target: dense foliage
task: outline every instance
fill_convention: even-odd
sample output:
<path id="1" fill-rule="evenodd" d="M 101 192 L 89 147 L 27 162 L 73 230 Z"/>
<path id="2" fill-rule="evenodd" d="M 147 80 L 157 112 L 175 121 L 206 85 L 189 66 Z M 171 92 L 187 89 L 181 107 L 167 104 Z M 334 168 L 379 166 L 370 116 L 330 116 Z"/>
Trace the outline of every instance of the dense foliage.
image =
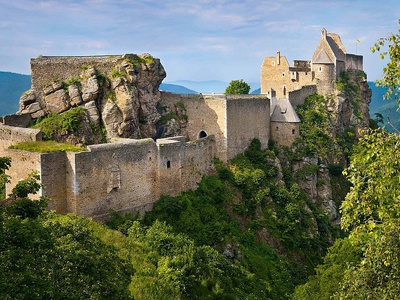
<path id="1" fill-rule="evenodd" d="M 272 150 L 262 150 L 259 140 L 253 140 L 248 150 L 232 160 L 226 165 L 219 161 L 215 161 L 217 175 L 204 177 L 196 190 L 183 193 L 175 197 L 165 195 L 155 204 L 153 209 L 141 221 L 140 227 L 151 228 L 160 222 L 167 222 L 170 231 L 180 235 L 185 234 L 195 248 L 213 247 L 216 255 L 222 261 L 229 262 L 230 268 L 235 267 L 232 271 L 234 275 L 227 284 L 217 277 L 213 279 L 203 274 L 205 282 L 212 288 L 189 288 L 185 285 L 180 287 L 169 299 L 173 299 L 177 295 L 186 299 L 214 297 L 225 297 L 229 299 L 243 299 L 246 294 L 252 299 L 288 299 L 297 283 L 303 282 L 323 256 L 332 236 L 332 228 L 326 214 L 312 203 L 292 178 L 284 182 L 275 163 L 276 157 Z M 117 215 L 108 225 L 125 233 L 130 231 L 129 227 L 134 224 L 130 218 Z M 218 292 L 216 283 L 223 289 Z M 244 279 L 245 285 L 238 284 Z M 233 291 L 231 285 L 237 288 Z"/>
<path id="2" fill-rule="evenodd" d="M 324 263 L 316 269 L 317 275 L 310 278 L 309 282 L 296 290 L 296 299 L 329 299 L 333 295 L 340 299 L 348 298 L 355 299 L 395 299 L 400 293 L 400 270 L 399 266 L 400 258 L 400 209 L 398 203 L 400 196 L 399 190 L 400 180 L 400 139 L 398 135 L 380 130 L 366 132 L 360 140 L 351 159 L 351 163 L 346 173 L 352 187 L 341 207 L 342 215 L 342 227 L 349 232 L 349 236 L 342 240 L 338 240 L 334 247 L 330 248 L 329 253 L 324 259 Z"/>
<path id="3" fill-rule="evenodd" d="M 229 84 L 225 91 L 225 94 L 248 94 L 250 90 L 250 85 L 249 85 L 241 79 L 242 80 L 232 80 Z"/>

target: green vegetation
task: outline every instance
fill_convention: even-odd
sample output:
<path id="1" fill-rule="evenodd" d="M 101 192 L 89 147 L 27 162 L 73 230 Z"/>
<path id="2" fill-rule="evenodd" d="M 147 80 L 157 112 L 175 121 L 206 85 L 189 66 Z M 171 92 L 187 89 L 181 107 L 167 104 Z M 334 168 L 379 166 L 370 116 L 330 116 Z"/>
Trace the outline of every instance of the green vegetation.
<path id="1" fill-rule="evenodd" d="M 314 155 L 318 155 L 318 158 L 327 163 L 339 163 L 340 159 L 343 158 L 348 159 L 352 152 L 352 148 L 355 141 L 354 129 L 350 127 L 346 129 L 343 133 L 339 132 L 334 133 L 332 129 L 334 125 L 331 124 L 330 117 L 326 104 L 326 100 L 323 96 L 316 94 L 306 97 L 304 104 L 298 106 L 296 110 L 301 120 L 300 128 L 301 136 L 295 143 L 295 149 L 294 158 L 309 157 Z"/>
<path id="2" fill-rule="evenodd" d="M 193 255 L 182 250 L 182 239 L 186 240 L 185 244 L 195 249 L 208 249 L 219 262 L 218 266 L 230 269 L 237 277 L 230 277 L 231 283 L 227 282 L 217 275 L 221 270 L 212 277 L 206 275 L 201 284 L 195 280 L 196 276 L 188 271 L 197 268 L 199 273 L 204 267 L 191 267 L 187 270 L 187 264 L 179 265 L 177 273 L 168 273 L 179 281 L 174 283 L 175 289 L 165 286 L 163 290 L 172 291 L 162 299 L 204 299 L 210 297 L 233 299 L 243 299 L 246 294 L 252 299 L 288 299 L 298 283 L 304 282 L 305 278 L 311 274 L 316 264 L 322 257 L 332 235 L 332 228 L 326 214 L 317 208 L 293 180 L 288 187 L 277 178 L 278 172 L 269 157 L 277 158 L 272 150 L 263 150 L 259 141 L 255 139 L 247 151 L 233 159 L 226 165 L 217 160 L 215 164 L 217 171 L 217 175 L 204 177 L 196 190 L 183 193 L 175 197 L 165 196 L 155 203 L 154 208 L 141 219 L 136 216 L 120 216 L 116 213 L 109 226 L 126 234 L 132 230 L 132 225 L 139 227 L 142 237 L 144 229 L 167 225 L 169 234 L 178 235 L 181 242 L 173 242 L 175 238 L 163 235 L 162 252 L 175 267 L 174 261 L 181 261 L 180 255 L 184 255 L 188 264 L 193 265 L 187 257 Z M 151 282 L 160 282 L 160 270 L 160 260 L 151 267 L 152 272 L 146 271 L 146 275 L 153 279 L 145 281 L 147 285 Z M 182 273 L 196 281 L 188 286 L 185 277 L 180 277 Z M 203 260 L 205 264 L 215 265 L 214 261 Z M 228 260 L 218 253 L 227 252 Z M 152 244 L 154 238 L 142 240 Z M 177 257 L 176 252 L 175 247 L 180 250 Z M 230 261 L 233 265 L 225 264 Z"/>
<path id="3" fill-rule="evenodd" d="M 55 140 L 55 138 L 65 132 L 76 132 L 80 127 L 82 121 L 86 114 L 84 108 L 79 107 L 75 107 L 62 114 L 51 114 L 43 118 L 38 118 L 36 122 L 32 127 L 40 129 L 42 132 L 42 136 L 44 140 Z"/>
<path id="4" fill-rule="evenodd" d="M 400 208 L 398 204 L 400 197 L 399 191 L 400 177 L 400 135 L 379 129 L 364 132 L 355 148 L 350 160 L 350 165 L 344 172 L 352 187 L 341 205 L 341 227 L 348 233 L 348 237 L 337 241 L 324 259 L 324 263 L 316 268 L 316 275 L 310 277 L 307 283 L 296 288 L 294 299 L 397 299 L 400 294 L 400 270 L 399 266 L 400 256 Z M 382 59 L 386 55 L 390 55 L 390 61 L 384 69 L 384 78 L 377 83 L 388 88 L 387 97 L 394 95 L 399 103 L 398 88 L 400 80 L 400 73 L 398 67 L 400 49 L 399 42 L 400 34 L 393 34 L 386 38 L 380 39 L 371 50 L 378 51 L 388 41 L 388 50 L 381 54 Z"/>
<path id="5" fill-rule="evenodd" d="M 400 139 L 398 135 L 379 130 L 366 132 L 357 145 L 351 158 L 351 165 L 344 171 L 352 187 L 341 207 L 342 216 L 341 227 L 349 233 L 348 237 L 337 241 L 324 259 L 324 263 L 316 268 L 316 275 L 311 277 L 306 284 L 297 288 L 294 299 L 330 299 L 332 295 L 336 299 L 395 299 L 400 293 L 400 271 L 399 267 L 400 231 L 400 211 L 397 201 L 400 196 L 398 188 L 400 181 Z"/>
<path id="6" fill-rule="evenodd" d="M 56 152 L 67 152 L 65 151 L 76 152 L 87 151 L 87 148 L 72 146 L 74 145 L 64 143 L 60 143 L 55 141 L 38 141 L 34 142 L 24 142 L 14 145 L 10 146 L 10 149 L 16 149 L 28 151 L 33 152 L 45 153 Z"/>
<path id="7" fill-rule="evenodd" d="M 127 75 L 126 72 L 116 69 L 118 68 L 113 68 L 110 74 L 111 78 L 115 79 L 118 78 L 126 78 Z"/>
<path id="8" fill-rule="evenodd" d="M 130 57 L 126 58 L 127 61 L 131 63 L 132 63 L 136 68 L 138 64 L 150 64 L 154 63 L 154 57 L 150 56 L 152 55 L 147 55 L 143 57 L 142 57 L 135 55 L 134 57 Z"/>
<path id="9" fill-rule="evenodd" d="M 242 80 L 232 80 L 228 86 L 225 91 L 225 94 L 248 94 L 250 90 L 250 86 L 245 82 L 241 79 Z"/>
<path id="10" fill-rule="evenodd" d="M 296 146 L 297 152 L 297 157 L 302 157 L 311 156 L 316 154 L 320 157 L 326 158 L 329 154 L 334 153 L 334 147 L 330 133 L 329 114 L 326 107 L 326 101 L 324 97 L 317 94 L 313 94 L 306 98 L 304 104 L 298 106 L 297 113 L 301 121 L 300 127 L 301 137 Z"/>
<path id="11" fill-rule="evenodd" d="M 350 101 L 352 105 L 353 110 L 353 114 L 360 119 L 362 119 L 362 116 L 360 110 L 359 104 L 363 101 L 361 97 L 361 91 L 360 87 L 359 82 L 365 81 L 366 76 L 365 72 L 357 70 L 358 71 L 352 70 L 353 71 L 342 72 L 336 83 L 336 89 L 344 93 L 344 94 Z M 352 76 L 350 77 L 350 72 Z"/>

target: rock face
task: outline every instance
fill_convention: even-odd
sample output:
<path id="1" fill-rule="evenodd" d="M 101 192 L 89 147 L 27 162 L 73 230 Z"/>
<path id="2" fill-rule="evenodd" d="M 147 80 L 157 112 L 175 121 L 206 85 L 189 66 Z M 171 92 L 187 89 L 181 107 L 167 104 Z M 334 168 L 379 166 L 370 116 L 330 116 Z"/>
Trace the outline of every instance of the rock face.
<path id="1" fill-rule="evenodd" d="M 159 60 L 148 54 L 136 55 L 131 53 L 116 57 L 78 58 L 65 57 L 36 59 L 32 64 L 32 81 L 34 85 L 31 90 L 24 93 L 20 99 L 20 108 L 17 114 L 23 115 L 28 114 L 33 119 L 51 114 L 59 114 L 78 106 L 85 108 L 87 117 L 86 125 L 95 128 L 99 132 L 105 132 L 107 140 L 115 137 L 134 138 L 144 138 L 149 137 L 156 138 L 156 124 L 161 117 L 157 110 L 157 105 L 160 100 L 159 86 L 166 75 L 165 71 Z M 94 141 L 93 137 L 80 137 L 78 143 L 86 143 L 90 141 Z M 82 134 L 89 131 L 82 130 Z"/>

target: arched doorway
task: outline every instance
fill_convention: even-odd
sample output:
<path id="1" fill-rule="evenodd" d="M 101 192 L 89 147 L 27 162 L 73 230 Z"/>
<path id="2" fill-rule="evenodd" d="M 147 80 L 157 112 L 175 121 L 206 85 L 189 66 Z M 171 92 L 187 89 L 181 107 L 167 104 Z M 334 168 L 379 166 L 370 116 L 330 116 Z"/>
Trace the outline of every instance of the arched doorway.
<path id="1" fill-rule="evenodd" d="M 208 136 L 206 132 L 203 130 L 201 130 L 198 135 L 198 137 L 199 139 L 204 138 Z"/>

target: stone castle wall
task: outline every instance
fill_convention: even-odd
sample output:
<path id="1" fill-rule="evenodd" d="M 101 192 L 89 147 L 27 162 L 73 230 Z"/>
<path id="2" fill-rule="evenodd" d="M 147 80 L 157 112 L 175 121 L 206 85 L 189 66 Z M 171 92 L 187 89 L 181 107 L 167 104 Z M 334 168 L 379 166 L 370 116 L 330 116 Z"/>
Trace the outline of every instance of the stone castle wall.
<path id="1" fill-rule="evenodd" d="M 75 156 L 75 180 L 72 180 L 74 193 L 75 205 L 75 209 L 74 213 L 81 215 L 101 218 L 107 215 L 110 210 L 120 211 L 143 210 L 148 210 L 157 199 L 158 192 L 157 175 L 157 148 L 155 142 L 151 139 L 146 139 L 142 140 L 125 140 L 117 143 L 89 146 L 90 151 L 77 153 Z"/>
<path id="2" fill-rule="evenodd" d="M 31 172 L 35 171 L 40 174 L 41 170 L 41 154 L 18 150 L 5 149 L 4 151 L 0 152 L 0 157 L 5 156 L 11 158 L 11 168 L 5 172 L 10 176 L 10 182 L 6 186 L 6 196 L 11 194 L 12 190 L 19 181 L 26 179 Z M 33 199 L 38 199 L 42 194 L 44 190 L 40 190 L 36 195 L 28 195 Z"/>
<path id="3" fill-rule="evenodd" d="M 295 90 L 299 89 L 303 86 L 312 84 L 314 79 L 314 74 L 307 66 L 306 62 L 301 61 L 302 65 L 305 64 L 305 67 L 295 67 L 301 62 L 295 60 L 291 68 L 285 56 L 280 56 L 279 51 L 276 57 L 265 57 L 261 67 L 261 76 L 260 80 L 261 86 L 261 94 L 265 94 L 269 97 L 288 98 L 288 93 Z M 271 94 L 271 88 L 275 92 L 275 96 Z"/>
<path id="4" fill-rule="evenodd" d="M 363 56 L 354 54 L 346 54 L 346 70 L 363 70 Z"/>
<path id="5" fill-rule="evenodd" d="M 309 86 L 304 86 L 300 89 L 293 91 L 289 92 L 289 96 L 288 98 L 290 102 L 295 108 L 299 105 L 304 103 L 305 99 L 310 95 L 318 92 L 317 89 L 316 85 L 307 85 Z M 272 125 L 271 128 L 273 128 Z"/>
<path id="6" fill-rule="evenodd" d="M 314 64 L 313 67 L 315 70 L 315 76 L 316 80 L 315 82 L 317 87 L 318 93 L 324 96 L 331 94 L 334 89 L 334 85 L 336 80 L 336 70 L 334 64 Z"/>
<path id="7" fill-rule="evenodd" d="M 269 99 L 262 95 L 229 95 L 227 98 L 227 111 L 226 115 L 227 123 L 227 159 L 230 159 L 243 152 L 247 149 L 250 144 L 252 139 L 256 138 L 259 139 L 263 148 L 267 148 L 270 135 L 270 103 Z"/>
<path id="8" fill-rule="evenodd" d="M 92 66 L 100 73 L 108 75 L 116 65 L 122 62 L 126 59 L 126 55 L 114 55 L 103 56 L 43 56 L 38 58 L 32 59 L 30 63 L 31 67 L 31 87 L 41 96 L 38 98 L 42 98 L 41 94 L 44 88 L 50 83 L 57 81 L 66 81 L 71 78 L 78 78 L 85 67 Z M 153 59 L 158 61 L 160 60 L 155 58 Z M 133 56 L 129 54 L 128 56 Z"/>
<path id="9" fill-rule="evenodd" d="M 183 103 L 188 117 L 186 128 L 187 137 L 192 141 L 198 140 L 202 135 L 214 135 L 216 144 L 216 156 L 224 162 L 242 152 L 249 146 L 252 139 L 259 138 L 263 146 L 267 147 L 269 137 L 270 119 L 270 100 L 264 95 L 193 95 L 185 96 L 163 92 L 161 95 L 161 103 L 170 107 L 179 102 Z"/>
<path id="10" fill-rule="evenodd" d="M 293 123 L 275 122 L 271 122 L 271 137 L 277 144 L 290 147 L 295 139 L 300 136 L 298 123 Z"/>
<path id="11" fill-rule="evenodd" d="M 23 142 L 39 141 L 42 140 L 42 136 L 40 130 L 36 129 L 15 127 L 1 124 L 0 125 L 0 153 L 4 152 L 9 146 Z"/>
<path id="12" fill-rule="evenodd" d="M 154 202 L 163 194 L 177 195 L 181 191 L 195 188 L 203 175 L 207 174 L 212 167 L 212 161 L 216 153 L 214 136 L 209 136 L 187 144 L 184 137 L 179 137 L 168 139 L 161 139 L 156 142 L 151 139 L 134 140 L 130 139 L 121 139 L 114 143 L 88 146 L 89 151 L 74 153 L 70 152 L 38 153 L 11 149 L 7 149 L 0 153 L 0 156 L 10 156 L 13 163 L 7 173 L 13 178 L 7 186 L 7 196 L 19 181 L 26 178 L 33 171 L 37 171 L 41 178 L 42 188 L 37 195 L 31 195 L 34 200 L 43 195 L 52 198 L 48 207 L 60 213 L 74 213 L 102 220 L 113 210 L 122 212 L 129 211 L 136 211 L 143 212 L 151 209 Z"/>

